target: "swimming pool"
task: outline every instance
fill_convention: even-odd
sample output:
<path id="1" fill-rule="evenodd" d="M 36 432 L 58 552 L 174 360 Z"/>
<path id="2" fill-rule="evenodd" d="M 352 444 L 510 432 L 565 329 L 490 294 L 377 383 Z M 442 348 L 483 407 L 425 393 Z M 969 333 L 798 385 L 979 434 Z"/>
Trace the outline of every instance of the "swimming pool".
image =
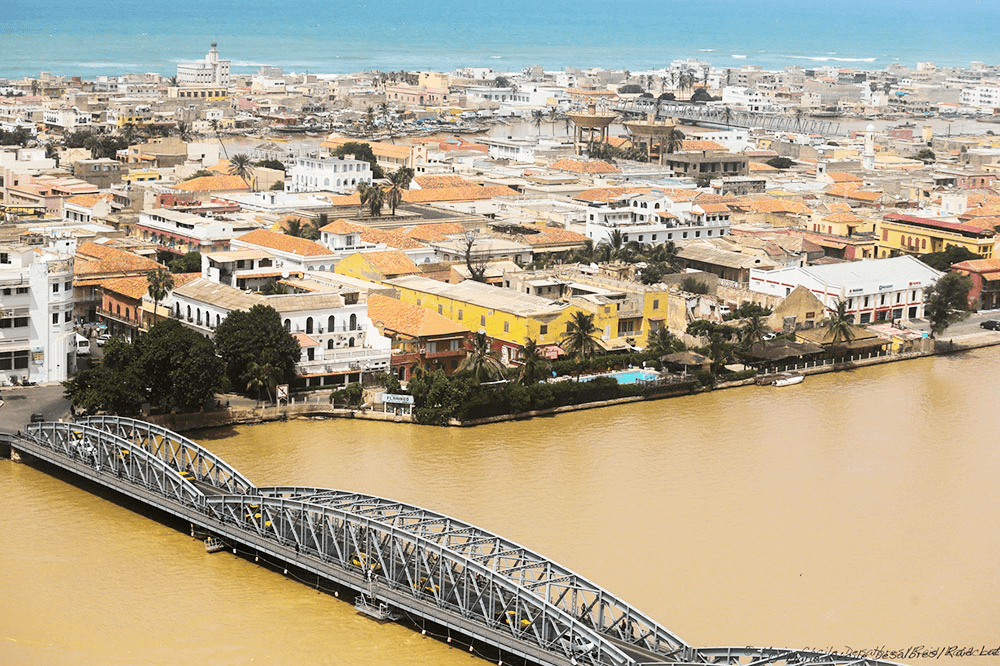
<path id="1" fill-rule="evenodd" d="M 620 384 L 633 384 L 642 381 L 649 381 L 659 378 L 659 373 L 653 370 L 638 368 L 625 370 L 599 375 L 588 375 L 579 377 L 579 381 L 589 381 L 598 377 L 612 377 Z"/>

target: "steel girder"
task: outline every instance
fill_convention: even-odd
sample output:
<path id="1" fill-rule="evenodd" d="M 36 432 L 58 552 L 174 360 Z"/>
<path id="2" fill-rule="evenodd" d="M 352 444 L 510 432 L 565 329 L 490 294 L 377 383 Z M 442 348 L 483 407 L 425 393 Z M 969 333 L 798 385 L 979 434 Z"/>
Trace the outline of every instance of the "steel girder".
<path id="1" fill-rule="evenodd" d="M 439 543 L 391 522 L 332 506 L 294 499 L 266 496 L 209 496 L 206 504 L 217 518 L 296 551 L 361 575 L 368 581 L 376 598 L 380 585 L 445 610 L 465 621 L 534 645 L 571 663 L 599 665 L 633 666 L 637 663 L 631 655 L 581 620 L 494 570 Z"/>
<path id="2" fill-rule="evenodd" d="M 91 416 L 79 418 L 77 422 L 112 433 L 149 452 L 179 472 L 188 474 L 199 482 L 207 484 L 220 491 L 237 495 L 257 493 L 256 487 L 248 479 L 219 457 L 191 440 L 158 425 L 130 418 L 111 416 Z"/>
<path id="3" fill-rule="evenodd" d="M 559 609 L 610 640 L 664 661 L 682 661 L 691 658 L 693 648 L 667 629 L 614 595 L 566 568 L 516 543 L 468 523 L 415 506 L 375 496 L 336 490 L 298 487 L 260 488 L 262 496 L 285 497 L 335 509 L 387 525 L 413 537 L 429 541 L 466 562 L 483 568 L 515 585 L 519 590 Z"/>
<path id="4" fill-rule="evenodd" d="M 699 663 L 733 666 L 771 666 L 800 664 L 806 666 L 903 666 L 894 662 L 841 654 L 797 649 L 766 647 L 704 647 L 696 650 Z"/>
<path id="5" fill-rule="evenodd" d="M 44 422 L 27 425 L 23 437 L 38 445 L 52 450 L 68 458 L 82 462 L 92 468 L 98 473 L 112 475 L 153 491 L 172 501 L 204 510 L 205 494 L 190 481 L 181 476 L 178 471 L 153 454 L 130 441 L 105 430 L 78 423 Z"/>
<path id="6" fill-rule="evenodd" d="M 661 102 L 658 106 L 655 101 L 638 99 L 620 103 L 614 107 L 617 112 L 642 116 L 656 112 L 658 117 L 675 117 L 683 120 L 700 121 L 739 127 L 758 127 L 778 131 L 797 131 L 815 133 L 844 135 L 840 123 L 810 118 L 802 118 L 778 114 L 746 111 L 724 106 L 669 102 Z"/>

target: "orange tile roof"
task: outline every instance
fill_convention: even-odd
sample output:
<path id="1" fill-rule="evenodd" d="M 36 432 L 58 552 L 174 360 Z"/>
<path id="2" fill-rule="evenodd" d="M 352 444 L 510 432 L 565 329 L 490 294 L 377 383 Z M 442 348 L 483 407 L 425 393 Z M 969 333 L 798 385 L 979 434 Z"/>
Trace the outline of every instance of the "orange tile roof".
<path id="1" fill-rule="evenodd" d="M 647 194 L 653 189 L 649 187 L 598 187 L 586 190 L 576 195 L 574 199 L 582 201 L 595 202 L 593 203 L 604 202 L 621 197 L 627 194 Z"/>
<path id="2" fill-rule="evenodd" d="M 982 206 L 968 209 L 960 215 L 958 215 L 959 219 L 970 219 L 976 217 L 992 217 L 1000 215 L 1000 206 L 996 205 L 984 205 Z"/>
<path id="3" fill-rule="evenodd" d="M 249 191 L 250 187 L 243 178 L 238 176 L 226 175 L 219 175 L 217 176 L 205 176 L 189 180 L 175 185 L 174 189 L 182 191 L 193 192 L 228 191 Z"/>
<path id="4" fill-rule="evenodd" d="M 633 145 L 631 140 L 627 137 L 621 137 L 609 136 L 607 140 L 608 144 L 614 147 L 619 148 L 631 147 Z"/>
<path id="5" fill-rule="evenodd" d="M 319 256 L 332 254 L 330 250 L 324 246 L 310 240 L 268 230 L 257 229 L 234 239 L 248 244 L 301 256 Z"/>
<path id="6" fill-rule="evenodd" d="M 769 172 L 780 171 L 777 168 L 762 162 L 749 161 L 748 166 L 748 170 L 751 172 Z"/>
<path id="7" fill-rule="evenodd" d="M 858 183 L 863 182 L 863 179 L 855 175 L 844 172 L 828 172 L 827 174 L 835 183 L 858 182 Z"/>
<path id="8" fill-rule="evenodd" d="M 421 338 L 469 333 L 469 329 L 442 316 L 431 310 L 379 294 L 370 294 L 367 301 L 369 319 L 376 325 L 412 338 Z"/>
<path id="9" fill-rule="evenodd" d="M 992 258 L 968 260 L 951 265 L 952 270 L 956 269 L 971 272 L 981 272 L 983 273 L 1000 271 L 1000 257 L 994 257 Z"/>
<path id="10" fill-rule="evenodd" d="M 298 332 L 292 334 L 300 348 L 313 347 L 320 346 L 319 342 L 305 333 Z"/>
<path id="11" fill-rule="evenodd" d="M 873 202 L 883 196 L 883 192 L 861 190 L 855 185 L 851 183 L 833 185 L 824 192 L 830 196 Z"/>
<path id="12" fill-rule="evenodd" d="M 705 150 L 718 151 L 726 151 L 725 147 L 714 141 L 701 139 L 694 139 L 690 140 L 682 140 L 681 145 L 681 152 L 694 151 L 701 151 Z"/>
<path id="13" fill-rule="evenodd" d="M 730 208 L 724 204 L 716 203 L 707 203 L 703 204 L 699 203 L 698 206 L 704 213 L 727 213 L 731 212 Z"/>
<path id="14" fill-rule="evenodd" d="M 592 174 L 619 173 L 622 171 L 615 166 L 602 160 L 577 160 L 568 158 L 564 158 L 555 162 L 549 166 L 550 169 L 580 174 Z"/>
<path id="15" fill-rule="evenodd" d="M 784 213 L 806 215 L 810 214 L 811 210 L 807 205 L 800 201 L 794 201 L 772 198 L 768 199 L 757 199 L 749 200 L 744 203 L 754 212 L 761 213 Z"/>
<path id="16" fill-rule="evenodd" d="M 466 228 L 460 223 L 444 223 L 418 225 L 405 230 L 404 233 L 411 238 L 425 242 L 445 241 L 449 235 L 463 234 Z"/>
<path id="17" fill-rule="evenodd" d="M 91 242 L 86 242 L 78 247 L 74 264 L 74 275 L 83 278 L 83 276 L 110 275 L 118 273 L 150 272 L 163 266 L 152 260 L 127 251 Z"/>
<path id="18" fill-rule="evenodd" d="M 333 206 L 360 206 L 360 194 L 356 192 L 349 195 L 330 195 L 323 197 L 330 201 Z"/>
<path id="19" fill-rule="evenodd" d="M 837 212 L 823 218 L 821 220 L 836 223 L 841 223 L 864 222 L 865 218 L 849 212 Z"/>
<path id="20" fill-rule="evenodd" d="M 394 276 L 420 273 L 419 269 L 408 256 L 397 250 L 389 250 L 385 251 L 367 252 L 360 254 L 370 265 L 383 275 L 388 276 Z"/>
<path id="21" fill-rule="evenodd" d="M 1000 226 L 1000 217 L 992 216 L 986 217 L 978 217 L 965 221 L 966 226 L 982 230 L 992 230 Z"/>
<path id="22" fill-rule="evenodd" d="M 460 187 L 444 187 L 425 190 L 403 190 L 403 201 L 407 203 L 423 203 L 453 201 L 470 201 L 485 200 L 500 196 L 517 196 L 517 191 L 505 186 L 464 186 Z"/>
<path id="23" fill-rule="evenodd" d="M 86 207 L 92 207 L 100 201 L 110 201 L 113 195 L 109 193 L 102 194 L 83 194 L 74 196 L 67 199 L 65 203 L 70 203 Z"/>
<path id="24" fill-rule="evenodd" d="M 322 147 L 335 149 L 346 143 L 351 142 L 364 143 L 370 146 L 374 155 L 386 157 L 405 158 L 410 156 L 413 147 L 380 142 L 360 140 L 342 136 L 332 135 L 321 143 Z"/>
<path id="25" fill-rule="evenodd" d="M 110 292 L 121 295 L 134 300 L 141 300 L 144 294 L 148 293 L 148 280 L 146 275 L 139 276 L 108 279 L 101 282 L 101 286 L 106 292 Z"/>
<path id="26" fill-rule="evenodd" d="M 833 212 L 851 212 L 852 209 L 848 203 L 844 202 L 830 202 L 826 204 L 827 209 Z"/>
<path id="27" fill-rule="evenodd" d="M 366 227 L 361 230 L 361 239 L 366 242 L 373 243 L 383 243 L 389 247 L 401 250 L 406 249 L 417 249 L 425 247 L 424 244 L 398 231 L 392 231 L 370 227 Z"/>
<path id="28" fill-rule="evenodd" d="M 582 244 L 587 241 L 587 236 L 570 230 L 548 227 L 532 227 L 538 230 L 538 233 L 528 234 L 524 234 L 520 236 L 523 241 L 534 246 L 540 245 L 578 243 Z"/>
<path id="29" fill-rule="evenodd" d="M 419 185 L 421 189 L 430 189 L 446 187 L 457 187 L 474 186 L 474 184 L 456 175 L 425 175 L 413 177 L 414 182 Z"/>
<path id="30" fill-rule="evenodd" d="M 338 235 L 344 235 L 363 231 L 366 227 L 362 225 L 356 224 L 341 218 L 339 218 L 320 228 L 320 231 Z"/>

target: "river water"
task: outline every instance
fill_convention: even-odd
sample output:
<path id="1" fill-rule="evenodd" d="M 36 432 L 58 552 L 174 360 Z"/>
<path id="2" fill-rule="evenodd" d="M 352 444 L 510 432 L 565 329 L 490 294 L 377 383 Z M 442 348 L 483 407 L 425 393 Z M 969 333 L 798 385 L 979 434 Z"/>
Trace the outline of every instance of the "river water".
<path id="1" fill-rule="evenodd" d="M 625 598 L 694 645 L 768 645 L 854 649 L 963 646 L 976 649 L 1000 646 L 1000 525 L 1000 468 L 996 381 L 1000 374 L 1000 350 L 995 348 L 807 378 L 794 388 L 752 387 L 469 429 L 444 429 L 355 421 L 299 421 L 200 433 L 193 436 L 261 485 L 295 484 L 352 489 L 412 502 L 475 523 L 547 555 Z M 358 615 L 350 604 L 226 553 L 210 555 L 191 537 L 24 465 L 0 460 L 0 504 L 4 508 L 0 546 L 0 664 L 470 664 L 469 654 L 394 624 L 381 625 Z M 912 664 L 997 665 L 1000 656 L 906 660 Z"/>

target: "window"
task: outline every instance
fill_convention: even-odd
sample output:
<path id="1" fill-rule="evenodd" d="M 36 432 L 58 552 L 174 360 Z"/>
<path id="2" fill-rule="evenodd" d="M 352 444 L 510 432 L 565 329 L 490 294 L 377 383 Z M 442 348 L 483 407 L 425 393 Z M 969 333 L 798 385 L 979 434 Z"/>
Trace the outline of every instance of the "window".
<path id="1" fill-rule="evenodd" d="M 52 286 L 52 293 L 58 293 L 59 289 L 59 284 L 57 283 L 53 283 Z"/>
<path id="2" fill-rule="evenodd" d="M 481 315 L 480 320 L 480 326 L 485 327 L 486 323 L 486 319 L 485 315 Z"/>
<path id="3" fill-rule="evenodd" d="M 653 310 L 659 309 L 659 302 L 658 298 L 653 300 L 652 309 L 655 309 Z"/>
<path id="4" fill-rule="evenodd" d="M 58 324 L 59 322 L 59 317 L 57 312 L 52 314 L 52 324 Z"/>
<path id="5" fill-rule="evenodd" d="M 504 321 L 504 326 L 503 326 L 505 334 L 506 332 L 507 334 L 510 330 L 509 322 L 508 321 Z"/>
<path id="6" fill-rule="evenodd" d="M 67 310 L 64 314 L 64 322 L 70 322 L 72 319 L 72 312 L 71 310 Z"/>
<path id="7" fill-rule="evenodd" d="M 70 291 L 72 287 L 72 283 L 71 281 L 67 281 L 64 285 L 64 290 L 66 291 Z"/>
<path id="8" fill-rule="evenodd" d="M 540 327 L 539 332 L 540 330 L 540 335 L 546 335 L 548 332 L 548 325 L 543 323 Z"/>
<path id="9" fill-rule="evenodd" d="M 458 312 L 457 317 L 459 321 L 463 320 L 463 316 L 464 314 L 462 309 L 459 309 Z"/>
<path id="10" fill-rule="evenodd" d="M 439 315 L 442 315 L 443 313 L 443 305 L 439 304 L 437 310 Z"/>
<path id="11" fill-rule="evenodd" d="M 23 351 L 4 352 L 0 352 L 0 370 L 21 369 L 28 369 L 29 355 L 29 350 L 21 350 Z"/>

